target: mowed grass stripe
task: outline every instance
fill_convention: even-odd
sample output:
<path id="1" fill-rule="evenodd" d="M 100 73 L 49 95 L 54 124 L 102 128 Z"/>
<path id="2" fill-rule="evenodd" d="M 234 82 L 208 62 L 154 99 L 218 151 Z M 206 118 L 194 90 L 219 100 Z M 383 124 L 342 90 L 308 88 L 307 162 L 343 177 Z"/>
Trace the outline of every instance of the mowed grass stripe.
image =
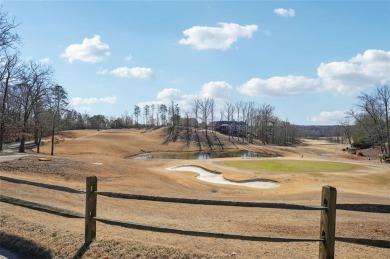
<path id="1" fill-rule="evenodd" d="M 260 170 L 276 172 L 337 172 L 348 171 L 353 169 L 353 165 L 345 163 L 332 162 L 322 161 L 294 160 L 233 160 L 229 161 L 225 161 L 223 165 L 240 169 L 255 170 Z"/>

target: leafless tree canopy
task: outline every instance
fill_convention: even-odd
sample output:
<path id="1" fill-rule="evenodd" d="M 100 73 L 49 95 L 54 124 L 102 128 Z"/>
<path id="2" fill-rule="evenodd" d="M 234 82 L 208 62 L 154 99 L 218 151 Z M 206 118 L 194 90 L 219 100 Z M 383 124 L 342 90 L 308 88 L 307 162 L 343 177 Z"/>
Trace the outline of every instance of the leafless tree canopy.
<path id="1" fill-rule="evenodd" d="M 0 6 L 0 115 L 0 151 L 3 151 L 3 143 L 13 141 L 20 140 L 19 152 L 25 152 L 26 139 L 33 139 L 35 144 L 39 145 L 41 137 L 49 134 L 49 129 L 59 129 L 61 119 L 64 105 L 67 101 L 67 95 L 64 88 L 60 88 L 54 83 L 53 76 L 53 70 L 50 66 L 46 66 L 34 60 L 24 61 L 20 61 L 18 46 L 20 39 L 16 31 L 17 25 L 14 19 L 10 20 L 6 12 Z M 59 97 L 62 101 L 57 101 Z"/>
<path id="2" fill-rule="evenodd" d="M 389 118 L 389 114 L 390 86 L 390 82 L 386 82 L 384 83 L 378 83 L 375 87 L 373 93 L 362 93 L 358 98 L 358 102 L 355 108 L 352 108 L 348 113 L 349 116 L 353 118 L 356 122 L 357 130 L 356 128 L 354 143 L 361 143 L 369 145 L 380 145 L 384 153 L 389 154 L 390 137 Z"/>
<path id="3" fill-rule="evenodd" d="M 11 84 L 15 81 L 18 74 L 19 69 L 18 67 L 19 63 L 18 52 L 15 48 L 18 43 L 19 43 L 20 39 L 18 35 L 15 31 L 16 25 L 14 20 L 9 20 L 8 15 L 0 5 L 0 78 L 1 82 L 0 87 L 1 106 L 0 115 L 0 151 L 3 151 L 3 146 L 6 122 L 9 122 L 7 115 L 8 104 L 10 97 Z"/>
<path id="4" fill-rule="evenodd" d="M 15 48 L 18 43 L 20 42 L 20 38 L 18 34 L 17 34 L 15 30 L 17 26 L 14 19 L 9 18 L 8 13 L 4 11 L 2 6 L 0 6 L 0 51 L 6 51 L 7 49 L 11 49 Z"/>

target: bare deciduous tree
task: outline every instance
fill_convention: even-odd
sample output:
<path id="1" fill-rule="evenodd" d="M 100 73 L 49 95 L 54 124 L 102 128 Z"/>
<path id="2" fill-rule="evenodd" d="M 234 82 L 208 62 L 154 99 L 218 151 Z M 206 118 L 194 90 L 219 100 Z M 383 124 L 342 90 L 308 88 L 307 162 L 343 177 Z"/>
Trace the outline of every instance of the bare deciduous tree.
<path id="1" fill-rule="evenodd" d="M 149 122 L 150 107 L 149 105 L 145 105 L 144 108 L 144 117 L 145 115 L 144 119 L 145 127 L 147 127 L 149 123 L 148 120 Z"/>
<path id="2" fill-rule="evenodd" d="M 22 131 L 19 152 L 25 152 L 25 143 L 28 133 L 28 122 L 32 113 L 33 109 L 36 104 L 47 92 L 51 83 L 52 71 L 50 67 L 45 67 L 40 64 L 34 61 L 30 61 L 24 65 L 21 71 L 20 82 L 17 86 L 20 94 L 21 113 L 22 127 Z"/>
<path id="3" fill-rule="evenodd" d="M 159 110 L 161 121 L 162 126 L 166 126 L 167 122 L 167 115 L 168 109 L 166 105 L 164 104 L 162 104 L 159 106 Z"/>
<path id="4" fill-rule="evenodd" d="M 0 84 L 1 82 L 0 89 L 1 102 L 0 111 L 0 153 L 3 149 L 3 146 L 5 130 L 5 122 L 9 119 L 7 115 L 7 110 L 9 90 L 11 82 L 14 81 L 18 66 L 19 65 L 18 52 L 16 48 L 20 41 L 20 37 L 15 31 L 17 25 L 14 19 L 9 20 L 7 12 L 4 11 L 2 6 L 0 6 Z"/>
<path id="5" fill-rule="evenodd" d="M 390 124 L 389 120 L 390 106 L 389 100 L 390 102 L 390 82 L 387 82 L 382 84 L 378 84 L 376 90 L 376 95 L 378 99 L 379 103 L 380 103 L 384 112 L 383 116 L 385 121 L 385 137 L 387 144 L 387 152 L 389 148 L 390 150 Z"/>
<path id="6" fill-rule="evenodd" d="M 261 130 L 260 135 L 261 133 L 261 138 L 264 144 L 268 144 L 269 142 L 269 137 L 273 135 L 273 128 L 275 124 L 274 116 L 273 112 L 275 108 L 272 106 L 268 104 L 264 104 L 260 107 L 259 108 L 258 113 L 258 117 L 259 123 L 256 123 L 260 126 L 259 127 Z"/>
<path id="7" fill-rule="evenodd" d="M 0 75 L 0 88 L 1 92 L 0 96 L 2 96 L 1 104 L 0 117 L 0 153 L 3 149 L 3 146 L 5 130 L 5 123 L 9 119 L 7 115 L 8 107 L 9 99 L 8 101 L 9 95 L 9 90 L 12 83 L 14 84 L 19 71 L 19 66 L 20 64 L 17 52 L 9 56 L 5 51 L 1 52 L 5 54 L 0 57 L 0 70 L 1 68 Z"/>
<path id="8" fill-rule="evenodd" d="M 358 97 L 359 103 L 356 105 L 357 109 L 351 109 L 348 113 L 348 115 L 354 118 L 357 125 L 362 126 L 367 135 L 367 139 L 371 144 L 378 143 L 381 145 L 383 151 L 387 154 L 389 154 L 390 137 L 389 120 L 390 83 L 388 82 L 376 85 L 375 90 L 373 94 L 363 93 Z"/>
<path id="9" fill-rule="evenodd" d="M 198 118 L 199 114 L 198 115 L 199 111 L 199 99 L 195 99 L 193 102 L 192 110 L 194 114 L 196 120 L 198 120 L 199 116 Z M 195 133 L 199 132 L 197 131 L 198 129 L 198 125 L 195 125 Z"/>
<path id="10" fill-rule="evenodd" d="M 240 120 L 240 112 L 243 107 L 244 103 L 241 101 L 235 103 L 235 108 L 237 112 L 237 122 L 240 123 L 241 123 Z M 237 131 L 237 139 L 239 142 L 240 131 Z M 241 125 L 239 126 L 240 128 L 241 130 Z"/>
<path id="11" fill-rule="evenodd" d="M 178 139 L 180 131 L 180 107 L 172 101 L 168 109 L 169 121 L 167 129 L 167 136 L 164 142 L 167 143 L 172 142 L 176 142 Z"/>
<path id="12" fill-rule="evenodd" d="M 51 90 L 52 102 L 54 106 L 53 106 L 52 110 L 53 110 L 52 131 L 51 155 L 53 156 L 54 154 L 54 137 L 56 130 L 60 130 L 60 124 L 62 112 L 67 108 L 68 104 L 68 102 L 67 93 L 63 87 L 59 85 L 55 85 Z"/>
<path id="13" fill-rule="evenodd" d="M 231 122 L 233 121 L 235 108 L 233 103 L 229 102 L 225 102 L 224 109 L 223 108 L 224 116 L 228 119 L 226 120 Z M 230 140 L 232 132 L 231 127 L 230 128 L 228 131 L 228 135 Z"/>
<path id="14" fill-rule="evenodd" d="M 211 113 L 214 101 L 212 98 L 206 98 L 198 100 L 199 108 L 200 112 L 201 112 L 202 116 L 201 118 L 204 125 L 205 133 L 207 137 L 208 135 L 208 119 Z"/>
<path id="15" fill-rule="evenodd" d="M 139 123 L 138 119 L 139 115 L 140 115 L 140 111 L 141 111 L 139 106 L 135 105 L 134 108 L 134 113 L 133 113 L 136 119 L 136 126 L 137 128 Z"/>
<path id="16" fill-rule="evenodd" d="M 352 135 L 351 128 L 352 126 L 350 124 L 349 118 L 345 118 L 345 119 L 339 122 L 343 128 L 344 135 L 347 137 L 348 143 L 351 147 L 352 145 Z"/>

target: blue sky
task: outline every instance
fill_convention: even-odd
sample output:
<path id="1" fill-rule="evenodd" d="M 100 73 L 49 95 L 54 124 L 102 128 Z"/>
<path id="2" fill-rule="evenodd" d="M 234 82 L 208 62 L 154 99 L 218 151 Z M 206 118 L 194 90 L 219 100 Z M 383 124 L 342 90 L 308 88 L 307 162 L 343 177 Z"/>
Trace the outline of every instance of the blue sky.
<path id="1" fill-rule="evenodd" d="M 212 97 L 220 107 L 227 102 L 254 102 L 260 105 L 266 103 L 275 107 L 275 115 L 294 124 L 309 125 L 336 124 L 357 101 L 356 97 L 363 91 L 368 93 L 376 83 L 390 81 L 390 1 L 384 1 L 67 1 L 0 1 L 4 9 L 21 24 L 16 29 L 22 39 L 21 53 L 23 59 L 33 59 L 52 66 L 55 71 L 54 80 L 66 89 L 73 108 L 82 113 L 121 116 L 126 112 L 133 113 L 135 105 L 178 103 L 184 112 L 189 111 L 194 99 Z"/>

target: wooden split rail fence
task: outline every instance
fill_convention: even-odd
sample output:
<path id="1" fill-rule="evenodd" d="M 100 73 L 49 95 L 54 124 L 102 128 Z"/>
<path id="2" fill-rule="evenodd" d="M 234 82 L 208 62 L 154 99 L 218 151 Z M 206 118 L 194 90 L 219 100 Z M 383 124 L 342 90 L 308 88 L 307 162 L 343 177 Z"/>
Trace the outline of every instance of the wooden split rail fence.
<path id="1" fill-rule="evenodd" d="M 86 178 L 86 198 L 85 215 L 75 212 L 73 212 L 35 203 L 23 201 L 2 195 L 0 195 L 0 201 L 9 203 L 55 214 L 68 217 L 81 218 L 85 218 L 85 243 L 89 245 L 96 237 L 96 222 L 98 221 L 107 224 L 136 229 L 167 233 L 217 238 L 244 240 L 270 242 L 319 242 L 319 258 L 323 259 L 328 258 L 334 258 L 335 254 L 334 248 L 335 244 L 336 208 L 337 191 L 334 187 L 328 186 L 322 186 L 321 206 L 299 205 L 279 203 L 246 202 L 230 201 L 206 200 L 141 195 L 117 193 L 111 192 L 99 192 L 97 189 L 97 176 L 91 176 Z M 221 233 L 216 233 L 192 230 L 187 230 L 146 225 L 131 222 L 114 220 L 103 218 L 97 216 L 97 195 L 125 199 L 133 199 L 149 201 L 192 204 L 203 205 L 226 206 L 251 207 L 294 210 L 321 210 L 319 238 L 301 238 L 279 237 L 270 237 Z M 36 186 L 42 185 L 37 183 Z M 80 190 L 79 193 L 84 193 Z"/>

